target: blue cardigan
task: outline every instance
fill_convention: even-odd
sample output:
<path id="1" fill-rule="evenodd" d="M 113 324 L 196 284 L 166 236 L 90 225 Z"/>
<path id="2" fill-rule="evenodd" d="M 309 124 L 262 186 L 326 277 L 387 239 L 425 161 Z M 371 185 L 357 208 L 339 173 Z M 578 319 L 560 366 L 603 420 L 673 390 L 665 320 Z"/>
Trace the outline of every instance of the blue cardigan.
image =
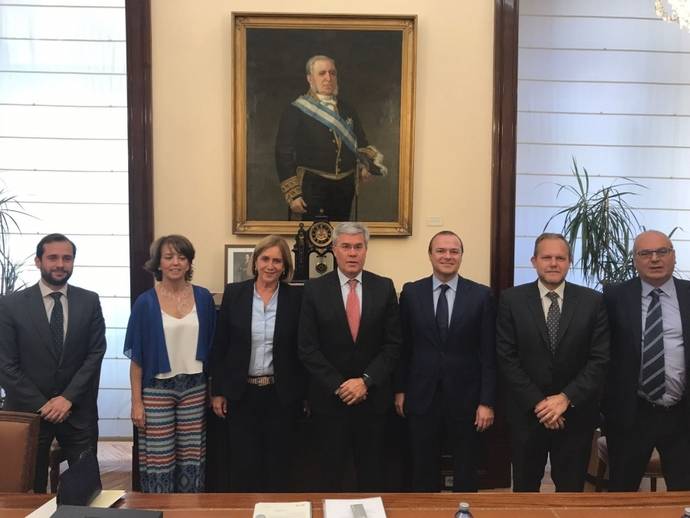
<path id="1" fill-rule="evenodd" d="M 124 349 L 124 354 L 142 368 L 142 387 L 150 387 L 156 375 L 170 371 L 170 364 L 167 352 L 163 328 L 161 309 L 155 290 L 152 288 L 141 294 L 137 299 L 132 309 L 127 328 Z M 196 359 L 205 364 L 212 344 L 214 332 L 216 316 L 215 306 L 210 292 L 205 288 L 193 285 L 194 296 L 199 323 L 199 330 L 196 355 Z"/>

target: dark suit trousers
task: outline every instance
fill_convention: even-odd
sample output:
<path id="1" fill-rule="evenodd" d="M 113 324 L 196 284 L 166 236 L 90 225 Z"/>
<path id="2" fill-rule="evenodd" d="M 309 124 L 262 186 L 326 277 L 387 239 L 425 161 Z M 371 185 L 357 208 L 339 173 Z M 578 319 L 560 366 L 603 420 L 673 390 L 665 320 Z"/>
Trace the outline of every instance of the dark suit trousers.
<path id="1" fill-rule="evenodd" d="M 47 488 L 49 461 L 49 455 L 52 442 L 55 437 L 70 466 L 77 461 L 82 452 L 91 448 L 96 452 L 98 436 L 98 427 L 95 422 L 93 426 L 81 429 L 73 427 L 69 422 L 54 424 L 42 419 L 40 425 L 34 484 L 34 493 L 45 493 Z"/>
<path id="2" fill-rule="evenodd" d="M 334 416 L 324 415 L 314 415 L 315 430 L 318 440 L 318 449 L 320 461 L 320 473 L 321 487 L 313 490 L 325 492 L 340 492 L 344 490 L 343 484 L 345 471 L 351 452 L 354 463 L 358 492 L 385 492 L 385 415 L 368 415 L 348 411 L 345 415 Z"/>
<path id="3" fill-rule="evenodd" d="M 460 417 L 452 417 L 450 409 L 454 403 L 451 398 L 447 398 L 439 384 L 427 413 L 407 416 L 413 472 L 412 479 L 412 491 L 437 492 L 441 490 L 440 464 L 442 447 L 444 443 L 444 432 L 453 457 L 453 468 L 454 476 L 453 491 L 466 492 L 474 492 L 478 491 L 477 461 L 479 445 L 479 435 L 474 426 L 475 415 L 471 414 Z"/>
<path id="4" fill-rule="evenodd" d="M 352 201 L 355 193 L 354 173 L 342 180 L 330 180 L 311 173 L 305 173 L 302 186 L 303 198 L 307 206 L 307 212 L 303 215 L 302 220 L 312 220 L 322 212 L 331 221 L 350 221 L 350 217 Z"/>
<path id="5" fill-rule="evenodd" d="M 635 424 L 628 433 L 618 433 L 611 431 L 607 433 L 610 473 L 609 491 L 637 491 L 654 447 L 659 451 L 662 469 L 668 490 L 690 490 L 690 428 L 688 424 L 687 406 L 684 401 L 668 409 L 661 407 L 655 407 L 639 398 Z"/>
<path id="6" fill-rule="evenodd" d="M 230 472 L 229 485 L 232 492 L 283 492 L 292 490 L 291 470 L 293 458 L 295 430 L 298 404 L 290 408 L 285 408 L 279 399 L 274 385 L 258 386 L 248 384 L 240 401 L 228 401 L 228 417 Z"/>
<path id="7" fill-rule="evenodd" d="M 583 492 L 584 485 L 591 448 L 593 428 L 578 426 L 570 426 L 566 416 L 566 427 L 562 430 L 548 430 L 535 418 L 526 419 L 520 426 L 511 425 L 511 439 L 513 474 L 513 491 L 518 492 L 539 492 L 547 459 L 550 456 L 552 478 L 557 492 Z"/>

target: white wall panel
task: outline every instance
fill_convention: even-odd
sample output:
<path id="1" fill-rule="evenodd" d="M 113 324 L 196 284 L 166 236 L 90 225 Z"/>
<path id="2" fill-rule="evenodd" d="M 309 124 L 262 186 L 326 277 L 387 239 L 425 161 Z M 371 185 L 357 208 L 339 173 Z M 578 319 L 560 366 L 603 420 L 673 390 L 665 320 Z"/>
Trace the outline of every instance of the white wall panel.
<path id="1" fill-rule="evenodd" d="M 690 116 L 690 85 L 619 84 L 605 83 L 578 83 L 527 81 L 523 80 L 518 82 L 518 102 L 521 111 L 537 111 L 562 112 L 667 115 L 679 115 Z"/>
<path id="2" fill-rule="evenodd" d="M 605 178 L 590 176 L 590 192 L 592 193 L 601 188 L 616 184 L 620 191 L 637 193 L 627 198 L 629 204 L 635 209 L 687 210 L 688 206 L 688 199 L 690 195 L 690 179 L 681 180 L 675 179 L 648 179 L 639 185 L 627 185 L 625 179 Z M 573 176 L 556 178 L 543 176 L 519 175 L 517 182 L 517 197 L 522 205 L 534 205 L 559 206 L 568 205 L 574 203 L 576 197 L 567 189 L 562 190 L 559 196 L 559 185 L 565 185 L 577 188 L 577 181 Z"/>
<path id="3" fill-rule="evenodd" d="M 103 417 L 126 419 L 130 419 L 130 405 L 131 395 L 129 389 L 106 389 L 99 391 L 98 400 L 99 415 Z"/>
<path id="4" fill-rule="evenodd" d="M 121 139 L 127 137 L 127 117 L 126 108 L 68 107 L 23 106 L 0 105 L 0 137 L 28 137 L 51 138 L 51 137 L 97 139 Z"/>
<path id="5" fill-rule="evenodd" d="M 28 6 L 20 6 L 13 0 L 6 1 L 14 5 L 0 5 L 0 31 L 6 37 L 43 39 L 56 38 L 125 40 L 124 8 L 120 5 L 117 10 L 109 9 L 94 9 L 90 7 L 79 7 L 44 9 Z M 39 2 L 33 0 L 34 4 L 46 4 L 43 0 Z M 64 6 L 67 2 L 58 2 Z"/>
<path id="6" fill-rule="evenodd" d="M 105 358 L 102 365 L 100 383 L 101 390 L 112 389 L 123 389 L 127 390 L 130 388 L 129 377 L 130 360 L 128 359 Z"/>
<path id="7" fill-rule="evenodd" d="M 690 210 L 686 209 L 681 211 L 675 210 L 656 210 L 636 210 L 636 215 L 641 225 L 649 229 L 657 229 L 668 233 L 675 227 L 680 227 L 674 239 L 686 240 L 690 238 Z M 528 206 L 517 206 L 516 211 L 516 236 L 537 236 L 543 229 L 550 217 L 558 210 L 554 207 Z M 557 232 L 561 231 L 563 218 L 559 217 L 553 220 L 547 230 Z M 687 252 L 690 256 L 690 246 Z"/>
<path id="8" fill-rule="evenodd" d="M 77 245 L 77 255 L 75 259 L 75 268 L 79 268 L 81 265 L 98 264 L 106 257 L 109 265 L 129 267 L 129 239 L 127 235 L 110 236 L 106 235 L 68 235 Z M 17 257 L 27 257 L 27 277 L 34 282 L 38 280 L 38 270 L 32 265 L 37 243 L 44 234 L 30 234 L 12 235 L 12 249 Z M 20 225 L 24 222 L 24 218 L 19 218 Z"/>
<path id="9" fill-rule="evenodd" d="M 126 47 L 124 42 L 94 41 L 51 41 L 29 40 L 4 40 L 5 52 L 0 53 L 0 70 L 7 70 L 17 72 L 35 72 L 82 73 L 111 75 L 125 73 L 126 67 Z"/>
<path id="10" fill-rule="evenodd" d="M 651 177 L 673 177 L 686 178 L 690 173 L 690 148 L 657 148 L 595 147 L 584 145 L 549 145 L 520 143 L 517 148 L 516 169 L 518 174 L 529 173 L 552 173 L 560 175 L 568 175 L 572 167 L 572 157 L 575 157 L 580 167 L 585 167 L 590 172 L 610 176 L 623 176 L 644 178 Z"/>
<path id="11" fill-rule="evenodd" d="M 560 48 L 601 50 L 608 49 L 665 52 L 678 52 L 679 45 L 690 45 L 690 33 L 678 30 L 670 31 L 668 25 L 660 19 L 600 18 L 529 16 L 522 16 L 520 22 L 519 43 L 520 47 Z"/>
<path id="12" fill-rule="evenodd" d="M 22 197 L 21 202 L 75 202 L 83 199 L 79 190 L 84 189 L 94 194 L 88 200 L 94 203 L 127 203 L 128 197 L 128 177 L 127 172 L 105 172 L 83 171 L 74 172 L 52 171 L 0 171 L 0 180 L 6 185 L 12 185 L 13 192 L 28 193 Z M 79 186 L 78 190 L 74 187 Z"/>
<path id="13" fill-rule="evenodd" d="M 129 230 L 128 214 L 128 207 L 126 203 L 118 204 L 72 204 L 23 202 L 24 209 L 34 218 L 25 218 L 22 223 L 22 232 L 45 232 L 46 227 L 68 235 L 72 235 L 84 233 L 91 234 L 116 234 L 127 235 Z"/>
<path id="14" fill-rule="evenodd" d="M 520 5 L 521 24 L 522 18 L 531 15 L 578 16 L 640 17 L 654 18 L 654 8 L 652 0 L 608 0 L 604 2 L 600 0 L 521 0 Z"/>
<path id="15" fill-rule="evenodd" d="M 85 75 L 75 74 L 27 73 L 8 72 L 0 70 L 0 103 L 14 103 L 72 105 L 126 106 L 126 74 L 112 75 Z"/>
<path id="16" fill-rule="evenodd" d="M 521 49 L 518 58 L 519 62 L 518 79 L 528 79 L 584 81 L 641 82 L 686 84 L 690 83 L 690 61 L 686 55 L 664 54 L 634 52 L 596 51 Z M 668 25 L 668 29 L 678 29 Z"/>
<path id="17" fill-rule="evenodd" d="M 124 171 L 128 170 L 127 157 L 127 139 L 106 141 L 72 140 L 47 139 L 43 140 L 8 138 L 0 138 L 0 169 L 72 170 L 105 170 Z"/>
<path id="18" fill-rule="evenodd" d="M 673 117 L 625 116 L 534 113 L 518 113 L 518 143 L 578 144 L 661 147 L 690 147 L 690 117 Z"/>
<path id="19" fill-rule="evenodd" d="M 100 412 L 101 416 L 99 420 L 99 432 L 101 439 L 112 438 L 131 438 L 133 429 L 130 418 L 124 418 L 118 419 L 103 417 L 104 416 L 103 412 Z"/>

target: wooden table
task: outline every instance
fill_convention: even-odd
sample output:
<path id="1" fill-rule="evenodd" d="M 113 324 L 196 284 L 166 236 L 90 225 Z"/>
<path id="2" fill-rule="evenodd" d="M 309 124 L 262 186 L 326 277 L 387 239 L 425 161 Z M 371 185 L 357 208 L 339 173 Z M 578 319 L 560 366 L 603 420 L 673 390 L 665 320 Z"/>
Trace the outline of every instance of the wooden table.
<path id="1" fill-rule="evenodd" d="M 388 518 L 452 518 L 461 500 L 470 503 L 475 518 L 635 518 L 681 518 L 683 508 L 690 505 L 690 492 L 644 493 L 564 493 L 556 494 L 486 492 L 478 494 L 426 493 L 391 493 L 382 495 Z M 131 492 L 116 504 L 122 508 L 153 509 L 164 510 L 164 518 L 251 518 L 255 502 L 261 501 L 298 501 L 307 500 L 312 502 L 314 518 L 322 518 L 322 499 L 327 498 L 339 498 L 375 496 L 367 494 L 329 494 L 307 493 L 277 494 L 194 494 L 154 495 Z M 49 495 L 13 494 L 0 494 L 0 518 L 21 518 L 49 499 Z"/>

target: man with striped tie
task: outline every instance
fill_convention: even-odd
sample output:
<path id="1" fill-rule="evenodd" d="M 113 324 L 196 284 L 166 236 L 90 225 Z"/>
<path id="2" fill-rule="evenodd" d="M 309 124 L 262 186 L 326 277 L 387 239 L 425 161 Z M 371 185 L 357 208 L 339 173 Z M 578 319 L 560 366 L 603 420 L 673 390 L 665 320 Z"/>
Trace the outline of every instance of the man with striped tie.
<path id="1" fill-rule="evenodd" d="M 687 387 L 690 356 L 690 282 L 672 277 L 676 262 L 673 244 L 663 232 L 649 230 L 637 236 L 633 248 L 634 264 L 639 276 L 622 284 L 606 287 L 604 293 L 610 321 L 611 337 L 611 360 L 604 403 L 610 470 L 610 491 L 637 491 L 650 456 L 655 447 L 660 453 L 663 473 L 668 490 L 690 490 L 690 409 L 687 396 Z"/>

